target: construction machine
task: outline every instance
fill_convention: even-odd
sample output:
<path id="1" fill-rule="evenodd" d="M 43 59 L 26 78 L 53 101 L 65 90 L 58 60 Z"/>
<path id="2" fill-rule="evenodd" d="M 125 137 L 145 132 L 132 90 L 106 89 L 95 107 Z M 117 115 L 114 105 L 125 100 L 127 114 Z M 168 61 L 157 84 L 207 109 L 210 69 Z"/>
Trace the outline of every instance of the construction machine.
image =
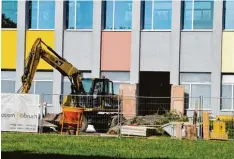
<path id="1" fill-rule="evenodd" d="M 71 94 L 63 96 L 62 94 L 60 97 L 60 103 L 62 106 L 73 107 L 80 107 L 84 108 L 84 112 L 82 118 L 82 125 L 79 131 L 84 131 L 88 128 L 88 124 L 92 124 L 96 130 L 108 130 L 111 124 L 116 123 L 117 117 L 118 112 L 119 112 L 118 108 L 120 101 L 119 96 L 114 94 L 113 82 L 107 78 L 93 78 L 92 83 L 90 89 L 86 93 L 82 81 L 86 79 L 83 77 L 82 72 L 70 63 L 63 57 L 58 54 L 40 38 L 37 38 L 33 45 L 29 54 L 25 61 L 25 65 L 23 74 L 21 78 L 22 82 L 22 86 L 18 91 L 18 93 L 28 93 L 31 87 L 32 82 L 38 66 L 40 59 L 42 59 L 51 66 L 55 69 L 59 71 L 64 77 L 68 77 L 70 81 L 71 85 Z"/>

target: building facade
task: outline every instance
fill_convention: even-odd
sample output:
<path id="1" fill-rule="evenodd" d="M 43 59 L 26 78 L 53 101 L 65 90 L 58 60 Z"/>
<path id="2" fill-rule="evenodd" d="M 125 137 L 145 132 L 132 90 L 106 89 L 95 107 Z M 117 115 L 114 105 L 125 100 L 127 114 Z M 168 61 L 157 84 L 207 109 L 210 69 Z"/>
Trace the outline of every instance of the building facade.
<path id="1" fill-rule="evenodd" d="M 115 92 L 118 93 L 119 83 L 128 83 L 137 85 L 137 95 L 144 96 L 169 96 L 170 85 L 185 85 L 186 96 L 193 97 L 203 96 L 208 97 L 226 97 L 230 99 L 222 103 L 222 107 L 216 107 L 217 111 L 234 112 L 234 5 L 234 0 L 148 0 L 144 1 L 136 0 L 123 1 L 111 0 L 105 1 L 101 0 L 93 1 L 76 0 L 66 1 L 48 1 L 42 0 L 28 1 L 2 0 L 2 27 L 1 31 L 2 37 L 2 61 L 1 72 L 2 92 L 15 92 L 21 87 L 21 78 L 24 68 L 24 62 L 34 41 L 39 36 L 58 53 L 83 72 L 85 77 L 100 77 L 104 75 L 115 82 Z M 69 81 L 41 59 L 30 93 L 41 93 L 54 94 L 69 93 Z M 208 110 L 213 104 L 211 100 L 206 106 Z M 52 103 L 52 96 L 47 99 L 48 103 Z M 193 109 L 193 104 L 189 104 L 188 110 Z M 90 82 L 86 82 L 87 88 Z"/>

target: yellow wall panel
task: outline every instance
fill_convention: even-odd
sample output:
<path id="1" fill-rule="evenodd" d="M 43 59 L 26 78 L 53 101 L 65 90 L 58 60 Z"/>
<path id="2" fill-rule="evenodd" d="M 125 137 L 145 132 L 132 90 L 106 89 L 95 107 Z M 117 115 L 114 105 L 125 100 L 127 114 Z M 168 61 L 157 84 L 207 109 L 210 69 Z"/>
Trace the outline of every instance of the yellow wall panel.
<path id="1" fill-rule="evenodd" d="M 15 69 L 16 67 L 16 61 L 17 43 L 17 31 L 15 30 L 1 30 L 1 69 Z"/>
<path id="2" fill-rule="evenodd" d="M 234 32 L 223 32 L 223 36 L 222 49 L 222 72 L 233 73 L 234 71 Z"/>
<path id="3" fill-rule="evenodd" d="M 46 30 L 47 31 L 35 30 L 28 30 L 26 33 L 26 57 L 27 57 L 35 40 L 38 38 L 40 38 L 48 45 L 52 48 L 54 49 L 54 31 L 50 31 Z M 44 70 L 52 70 L 52 67 L 48 64 L 42 59 L 40 61 L 37 69 Z"/>

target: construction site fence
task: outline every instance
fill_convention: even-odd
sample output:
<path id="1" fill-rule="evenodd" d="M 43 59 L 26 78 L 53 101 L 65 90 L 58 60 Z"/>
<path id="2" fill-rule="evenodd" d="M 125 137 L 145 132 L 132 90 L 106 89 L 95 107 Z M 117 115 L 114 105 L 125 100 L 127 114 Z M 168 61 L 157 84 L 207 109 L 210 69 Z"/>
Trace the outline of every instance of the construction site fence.
<path id="1" fill-rule="evenodd" d="M 203 137 L 202 129 L 203 123 L 202 115 L 204 112 L 208 112 L 210 117 L 210 126 L 209 126 L 211 133 L 213 130 L 213 121 L 216 121 L 216 117 L 220 115 L 225 115 L 234 116 L 234 98 L 206 97 L 201 96 L 197 97 L 151 97 L 108 95 L 103 96 L 97 95 L 86 95 L 82 96 L 72 95 L 72 105 L 76 105 L 85 108 L 82 118 L 82 125 L 79 129 L 79 135 L 113 135 L 120 137 L 127 135 L 134 135 L 134 133 L 143 133 L 144 126 L 150 129 L 149 134 L 143 134 L 143 136 L 152 135 L 168 135 L 172 137 L 176 135 L 176 130 L 175 126 L 177 122 L 189 122 L 196 123 L 197 128 L 197 137 L 202 139 Z M 67 95 L 59 94 L 40 94 L 39 114 L 39 126 L 38 133 L 43 133 L 68 134 L 72 135 L 68 128 L 69 124 L 65 124 L 64 128 L 61 132 L 61 119 L 63 112 L 63 105 L 69 105 L 69 102 L 65 103 Z M 225 121 L 229 139 L 234 139 L 234 121 L 230 120 L 229 121 Z M 143 128 L 138 130 L 131 130 L 130 126 L 137 126 Z M 170 130 L 169 134 L 167 130 L 170 126 Z M 184 133 L 184 128 L 181 132 Z M 27 104 L 27 101 L 23 101 Z"/>

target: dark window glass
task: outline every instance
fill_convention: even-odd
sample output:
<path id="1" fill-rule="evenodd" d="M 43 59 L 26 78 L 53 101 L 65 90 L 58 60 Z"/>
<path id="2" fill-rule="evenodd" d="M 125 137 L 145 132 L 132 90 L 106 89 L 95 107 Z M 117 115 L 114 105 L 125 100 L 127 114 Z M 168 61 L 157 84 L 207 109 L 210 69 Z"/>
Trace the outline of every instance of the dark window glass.
<path id="1" fill-rule="evenodd" d="M 1 23 L 2 28 L 17 28 L 17 0 L 2 0 L 2 25 Z"/>
<path id="2" fill-rule="evenodd" d="M 132 2 L 130 1 L 115 1 L 115 9 L 114 24 L 114 28 L 117 29 L 131 29 L 132 23 Z"/>
<path id="3" fill-rule="evenodd" d="M 89 0 L 86 1 L 82 0 L 75 1 L 73 0 L 69 0 L 67 4 L 67 28 L 70 29 L 92 29 L 93 25 L 93 1 Z"/>
<path id="4" fill-rule="evenodd" d="M 213 27 L 213 1 L 211 0 L 203 1 L 205 0 L 196 0 L 194 3 L 194 16 L 193 25 L 194 29 L 212 29 Z"/>
<path id="5" fill-rule="evenodd" d="M 55 17 L 55 1 L 46 1 L 40 0 L 38 1 L 30 1 L 29 6 L 29 28 L 32 29 L 54 29 Z"/>
<path id="6" fill-rule="evenodd" d="M 127 30 L 132 28 L 132 1 L 117 1 L 119 0 L 113 1 L 109 1 L 109 0 L 105 2 L 105 29 L 120 29 Z"/>
<path id="7" fill-rule="evenodd" d="M 213 0 L 195 0 L 193 1 L 189 0 L 185 0 L 183 3 L 183 29 L 212 29 L 213 27 L 213 11 L 214 7 Z"/>
<path id="8" fill-rule="evenodd" d="M 154 5 L 153 22 L 153 29 L 170 29 L 171 27 L 171 22 L 172 6 L 172 2 L 170 1 L 156 0 L 155 2 L 154 0 Z"/>
<path id="9" fill-rule="evenodd" d="M 234 29 L 234 0 L 225 0 L 224 3 L 224 28 L 227 29 Z"/>
<path id="10" fill-rule="evenodd" d="M 193 5 L 192 1 L 184 1 L 183 4 L 184 13 L 183 18 L 183 29 L 192 29 L 192 5 Z"/>
<path id="11" fill-rule="evenodd" d="M 144 4 L 144 29 L 152 29 L 152 1 L 145 1 Z"/>
<path id="12" fill-rule="evenodd" d="M 53 82 L 51 81 L 36 81 L 35 95 L 36 94 L 43 94 L 43 101 L 49 104 L 52 104 L 52 98 L 53 86 Z"/>
<path id="13" fill-rule="evenodd" d="M 105 29 L 113 29 L 113 16 L 114 12 L 113 14 L 113 8 L 114 6 L 112 1 L 106 1 L 105 4 Z"/>
<path id="14" fill-rule="evenodd" d="M 7 80 L 1 80 L 1 92 L 4 93 L 15 93 L 15 81 Z"/>

